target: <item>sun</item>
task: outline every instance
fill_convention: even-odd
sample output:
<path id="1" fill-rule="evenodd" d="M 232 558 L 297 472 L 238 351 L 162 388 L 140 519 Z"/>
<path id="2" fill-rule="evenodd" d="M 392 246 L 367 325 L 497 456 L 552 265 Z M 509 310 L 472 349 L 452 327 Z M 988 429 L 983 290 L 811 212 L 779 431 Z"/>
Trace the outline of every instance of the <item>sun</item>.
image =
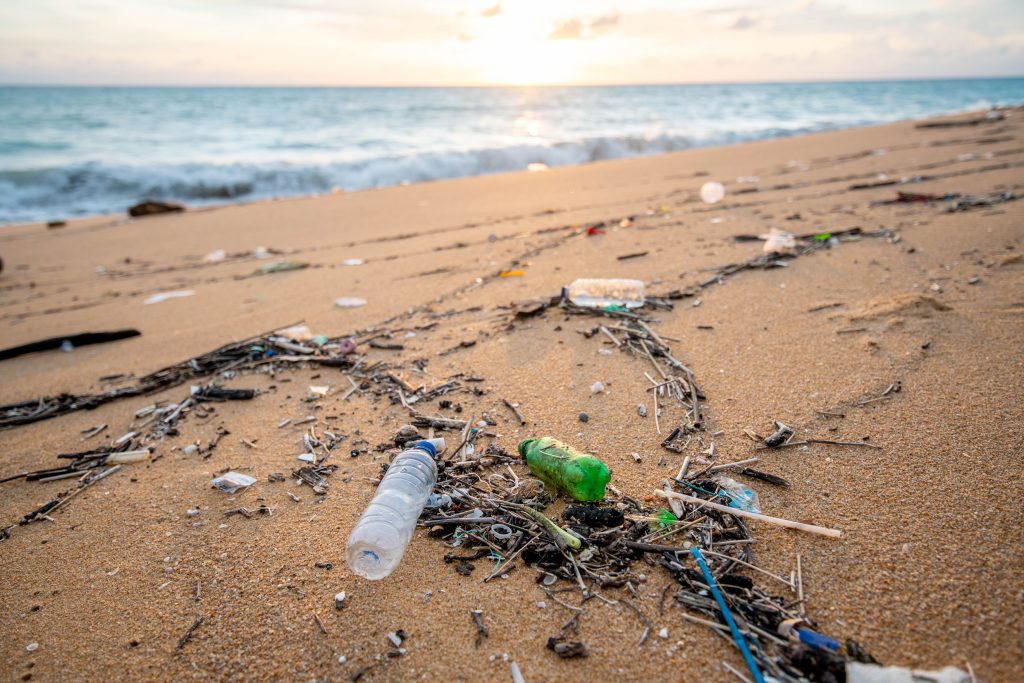
<path id="1" fill-rule="evenodd" d="M 580 74 L 579 49 L 578 41 L 548 41 L 546 26 L 516 16 L 503 16 L 487 23 L 469 45 L 469 56 L 481 77 L 487 82 L 497 85 L 544 85 L 569 83 L 577 80 Z"/>

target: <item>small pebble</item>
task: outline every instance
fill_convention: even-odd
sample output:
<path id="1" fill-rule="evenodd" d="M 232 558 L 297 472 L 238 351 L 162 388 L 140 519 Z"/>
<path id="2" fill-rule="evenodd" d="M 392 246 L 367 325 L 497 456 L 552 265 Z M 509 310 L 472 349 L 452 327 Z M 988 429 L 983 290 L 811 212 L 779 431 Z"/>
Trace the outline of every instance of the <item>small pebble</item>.
<path id="1" fill-rule="evenodd" d="M 658 633 L 659 637 L 663 639 L 667 639 L 669 634 L 667 627 L 663 627 Z"/>
<path id="2" fill-rule="evenodd" d="M 977 276 L 973 276 L 967 280 L 968 285 L 973 285 L 977 284 L 981 282 L 981 278 Z"/>
<path id="3" fill-rule="evenodd" d="M 25 649 L 29 652 L 33 652 L 37 650 L 39 646 L 40 645 L 36 642 L 32 642 L 32 643 L 27 644 Z"/>
<path id="4" fill-rule="evenodd" d="M 338 663 L 340 664 L 344 664 L 347 660 L 346 656 L 341 654 L 338 658 Z"/>
<path id="5" fill-rule="evenodd" d="M 192 517 L 196 516 L 200 513 L 200 509 L 187 509 L 186 513 L 188 517 Z"/>
<path id="6" fill-rule="evenodd" d="M 602 382 L 596 381 L 591 387 L 591 395 L 603 392 L 605 388 Z"/>
<path id="7" fill-rule="evenodd" d="M 639 404 L 637 408 L 638 414 L 641 417 L 646 417 L 647 415 L 647 407 L 643 404 Z"/>
<path id="8" fill-rule="evenodd" d="M 586 412 L 581 412 L 578 417 L 580 422 L 586 423 L 589 422 L 589 416 Z"/>
<path id="9" fill-rule="evenodd" d="M 343 609 L 345 605 L 346 593 L 343 591 L 336 594 L 334 599 L 335 601 L 335 606 L 337 610 Z"/>
<path id="10" fill-rule="evenodd" d="M 389 632 L 387 636 L 391 643 L 396 647 L 400 647 L 402 643 L 402 638 L 398 634 L 394 632 Z"/>
<path id="11" fill-rule="evenodd" d="M 182 453 L 187 456 L 193 455 L 197 450 L 197 446 L 193 444 L 190 444 L 182 448 Z"/>
<path id="12" fill-rule="evenodd" d="M 546 602 L 542 601 L 540 601 L 536 603 L 537 608 L 541 609 L 545 609 L 546 607 Z"/>

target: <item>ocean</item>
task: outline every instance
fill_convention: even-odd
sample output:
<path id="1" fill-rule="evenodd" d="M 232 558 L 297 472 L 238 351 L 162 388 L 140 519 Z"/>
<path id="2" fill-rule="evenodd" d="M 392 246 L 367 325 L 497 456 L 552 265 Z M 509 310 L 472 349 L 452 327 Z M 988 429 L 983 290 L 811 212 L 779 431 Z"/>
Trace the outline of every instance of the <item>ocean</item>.
<path id="1" fill-rule="evenodd" d="M 1024 104 L 1024 78 L 926 81 L 585 87 L 431 88 L 254 88 L 0 87 L 0 225 L 124 211 L 130 205 L 147 198 L 181 201 L 191 206 L 359 189 L 526 169 L 530 163 L 559 166 L 873 124 L 992 106 Z"/>

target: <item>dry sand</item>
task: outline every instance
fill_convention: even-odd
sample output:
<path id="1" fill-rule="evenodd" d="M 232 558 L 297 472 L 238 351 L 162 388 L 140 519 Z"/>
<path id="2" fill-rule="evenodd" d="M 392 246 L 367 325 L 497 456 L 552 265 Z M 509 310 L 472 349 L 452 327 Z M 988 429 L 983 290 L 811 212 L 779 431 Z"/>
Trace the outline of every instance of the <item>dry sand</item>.
<path id="1" fill-rule="evenodd" d="M 458 372 L 483 376 L 485 393 L 450 396 L 470 413 L 498 416 L 499 443 L 510 451 L 523 436 L 552 434 L 604 457 L 621 491 L 642 499 L 679 465 L 680 456 L 661 449 L 652 419 L 637 416 L 650 366 L 631 356 L 598 354 L 603 341 L 578 334 L 594 323 L 554 311 L 508 329 L 502 304 L 555 293 L 578 276 L 642 278 L 655 294 L 693 284 L 714 268 L 758 255 L 760 243 L 733 243 L 730 236 L 778 227 L 800 232 L 861 228 L 894 230 L 894 239 L 863 239 L 796 259 L 785 269 L 742 272 L 654 317 L 705 388 L 720 463 L 751 456 L 747 427 L 766 434 L 773 418 L 795 426 L 799 437 L 869 440 L 882 450 L 816 445 L 767 453 L 760 466 L 794 482 L 789 491 L 757 485 L 764 512 L 844 530 L 839 541 L 754 524 L 757 563 L 787 575 L 801 552 L 810 614 L 825 633 L 857 640 L 884 663 L 928 667 L 971 664 L 984 681 L 1020 681 L 1024 656 L 1024 488 L 1023 201 L 953 214 L 942 204 L 870 205 L 901 191 L 975 193 L 1022 189 L 1024 113 L 1010 110 L 1007 120 L 970 127 L 919 129 L 908 123 L 584 166 L 203 210 L 131 221 L 108 217 L 76 220 L 63 229 L 23 226 L 0 230 L 0 322 L 4 346 L 88 330 L 138 327 L 141 338 L 0 363 L 0 403 L 101 389 L 100 376 L 128 372 L 140 375 L 254 334 L 302 320 L 318 333 L 337 335 L 392 319 L 398 332 L 436 319 L 437 326 L 405 339 L 405 351 L 368 350 L 415 384 L 435 385 Z M 441 561 L 447 548 L 418 531 L 397 573 L 375 584 L 350 574 L 342 558 L 344 543 L 387 456 L 372 451 L 408 419 L 401 406 L 339 395 L 349 384 L 337 370 L 305 369 L 270 375 L 242 374 L 226 384 L 264 390 L 253 402 L 218 404 L 215 417 L 183 421 L 180 435 L 158 444 L 154 463 L 131 466 L 93 486 L 48 520 L 14 528 L 0 546 L 0 666 L 10 680 L 344 679 L 374 663 L 365 680 L 510 680 L 508 660 L 517 660 L 527 680 L 735 680 L 721 662 L 743 668 L 737 652 L 704 627 L 685 622 L 678 607 L 657 608 L 670 576 L 652 564 L 636 604 L 668 636 L 637 645 L 643 625 L 629 609 L 590 600 L 580 627 L 591 657 L 562 662 L 543 646 L 569 616 L 536 588 L 533 570 L 521 565 L 504 580 L 483 584 L 487 562 L 466 578 Z M 150 396 L 0 432 L 0 476 L 56 465 L 55 454 L 88 448 L 130 430 L 134 411 L 156 400 L 181 400 L 187 386 Z M 343 457 L 323 501 L 292 481 L 269 483 L 266 475 L 295 467 L 303 427 L 276 425 L 311 414 L 351 440 L 365 439 L 372 450 L 356 458 Z M 0 526 L 10 526 L 70 483 L 1 483 Z M 207 265 L 201 257 L 214 249 L 250 253 L 261 244 L 314 264 L 306 270 L 251 278 L 261 262 L 250 256 Z M 210 489 L 209 478 L 226 467 L 248 468 L 260 483 L 232 497 Z M 633 225 L 591 237 L 561 226 L 580 226 L 636 214 Z M 376 664 L 390 630 L 407 631 L 407 656 Z M 709 177 L 725 181 L 729 194 L 714 207 L 700 203 L 696 191 Z M 225 518 L 224 511 L 261 498 L 275 510 L 273 517 Z M 230 431 L 208 458 L 182 455 L 181 446 L 207 442 L 221 424 Z M 904 186 L 849 190 L 878 176 L 931 178 Z M 481 609 L 491 636 L 476 650 L 469 608 Z M 194 289 L 193 297 L 143 305 L 154 292 Z M 303 402 L 309 384 L 329 384 L 335 392 L 317 403 Z M 502 396 L 518 402 L 530 424 L 521 428 L 501 405 Z M 855 407 L 899 379 L 903 390 L 886 400 Z M 180 653 L 174 645 L 198 615 L 206 619 Z M 343 311 L 332 304 L 340 296 L 364 297 L 368 306 Z M 79 432 L 101 422 L 110 428 L 88 442 Z M 344 589 L 350 606 L 335 612 L 332 596 Z M 523 268 L 522 277 L 493 278 L 497 270 Z M 472 339 L 477 345 L 446 355 L 438 353 Z M 607 394 L 590 396 L 595 379 L 607 384 Z M 648 256 L 619 262 L 618 255 L 647 250 Z"/>

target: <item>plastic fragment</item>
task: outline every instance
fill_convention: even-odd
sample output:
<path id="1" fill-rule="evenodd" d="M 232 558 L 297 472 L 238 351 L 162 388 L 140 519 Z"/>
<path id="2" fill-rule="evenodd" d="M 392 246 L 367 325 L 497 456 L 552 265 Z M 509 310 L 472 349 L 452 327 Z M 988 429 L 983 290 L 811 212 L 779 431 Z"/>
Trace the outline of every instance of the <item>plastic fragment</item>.
<path id="1" fill-rule="evenodd" d="M 210 485 L 225 493 L 234 493 L 240 489 L 249 487 L 255 483 L 256 479 L 248 475 L 232 471 L 230 471 L 212 480 Z"/>
<path id="2" fill-rule="evenodd" d="M 144 300 L 144 305 L 149 305 L 159 303 L 170 299 L 190 297 L 196 293 L 192 290 L 176 290 L 174 291 L 163 292 L 151 296 Z"/>
<path id="3" fill-rule="evenodd" d="M 714 204 L 720 201 L 725 195 L 725 188 L 721 183 L 714 181 L 708 181 L 703 184 L 700 190 L 700 196 L 702 201 L 708 204 Z"/>

